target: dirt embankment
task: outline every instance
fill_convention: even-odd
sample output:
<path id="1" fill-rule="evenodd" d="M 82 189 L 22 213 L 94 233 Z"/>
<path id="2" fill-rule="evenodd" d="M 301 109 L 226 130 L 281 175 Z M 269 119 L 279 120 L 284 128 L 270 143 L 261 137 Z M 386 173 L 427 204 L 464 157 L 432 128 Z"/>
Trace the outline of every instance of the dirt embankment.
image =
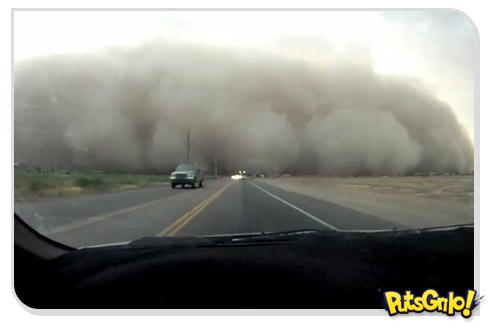
<path id="1" fill-rule="evenodd" d="M 267 183 L 282 189 L 335 203 L 366 213 L 413 228 L 440 226 L 474 222 L 474 176 L 438 176 L 416 177 L 355 177 L 349 178 L 327 177 L 305 177 L 286 177 L 275 179 L 263 179 Z"/>

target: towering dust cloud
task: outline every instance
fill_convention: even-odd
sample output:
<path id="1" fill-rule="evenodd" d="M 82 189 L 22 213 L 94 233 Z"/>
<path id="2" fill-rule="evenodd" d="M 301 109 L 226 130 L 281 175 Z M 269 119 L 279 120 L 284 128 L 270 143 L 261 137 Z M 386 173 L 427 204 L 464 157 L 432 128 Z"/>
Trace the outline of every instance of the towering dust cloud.
<path id="1" fill-rule="evenodd" d="M 341 62 L 318 64 L 260 53 L 256 51 L 186 44 L 157 40 L 129 49 L 112 48 L 96 54 L 49 56 L 15 64 L 15 125 L 14 129 L 15 159 L 30 166 L 147 172 L 151 171 L 166 172 L 187 158 L 187 131 L 191 130 L 191 158 L 207 168 L 216 157 L 222 170 L 247 169 L 257 171 L 339 175 L 366 174 L 391 174 L 436 171 L 468 172 L 473 170 L 473 145 L 450 107 L 413 82 L 401 78 L 375 75 L 370 68 Z"/>

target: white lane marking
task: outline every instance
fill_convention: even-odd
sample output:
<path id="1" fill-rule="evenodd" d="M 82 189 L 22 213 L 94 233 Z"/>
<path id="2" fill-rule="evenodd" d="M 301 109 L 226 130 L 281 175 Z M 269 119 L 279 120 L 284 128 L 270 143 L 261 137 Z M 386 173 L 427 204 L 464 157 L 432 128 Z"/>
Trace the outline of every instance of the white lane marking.
<path id="1" fill-rule="evenodd" d="M 305 215 L 315 221 L 332 230 L 339 231 L 341 231 L 339 229 L 327 223 L 315 216 L 296 206 L 279 197 L 275 195 L 255 184 L 249 181 L 246 181 L 249 183 L 253 186 L 272 197 L 278 200 L 292 208 Z"/>
<path id="2" fill-rule="evenodd" d="M 331 229 L 339 232 L 354 233 L 367 233 L 365 234 L 373 233 L 396 232 L 396 233 L 411 232 L 418 232 L 416 233 L 426 232 L 447 231 L 462 228 L 469 228 L 474 227 L 474 224 L 470 223 L 456 225 L 442 226 L 438 227 L 418 228 L 408 228 L 398 229 L 394 228 L 388 229 L 339 229 L 329 224 L 309 213 L 294 205 L 275 195 L 255 184 L 249 181 L 246 181 L 258 189 L 298 211 L 314 220 Z"/>

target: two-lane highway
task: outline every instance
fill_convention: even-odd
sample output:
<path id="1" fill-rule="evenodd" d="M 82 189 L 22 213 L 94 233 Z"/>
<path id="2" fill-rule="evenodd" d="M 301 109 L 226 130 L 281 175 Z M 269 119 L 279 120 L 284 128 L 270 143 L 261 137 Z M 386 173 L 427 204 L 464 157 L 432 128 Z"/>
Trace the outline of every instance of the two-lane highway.
<path id="1" fill-rule="evenodd" d="M 306 196 L 285 191 L 268 185 L 266 181 L 257 179 L 234 181 L 228 178 L 207 181 L 203 189 L 172 189 L 168 186 L 111 193 L 89 195 L 32 203 L 19 203 L 15 205 L 15 212 L 37 230 L 51 238 L 69 245 L 78 247 L 129 241 L 146 236 L 193 236 L 250 233 L 309 229 L 330 230 L 358 230 L 391 229 L 398 226 L 394 223 L 338 205 Z"/>

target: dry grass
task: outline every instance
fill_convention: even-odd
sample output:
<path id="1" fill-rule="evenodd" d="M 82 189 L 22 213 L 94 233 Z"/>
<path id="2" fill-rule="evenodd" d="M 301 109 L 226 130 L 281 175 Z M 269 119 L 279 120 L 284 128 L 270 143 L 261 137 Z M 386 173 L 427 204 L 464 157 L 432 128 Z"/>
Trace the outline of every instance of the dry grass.
<path id="1" fill-rule="evenodd" d="M 281 181 L 304 185 L 308 185 L 327 187 L 348 191 L 370 192 L 386 194 L 393 194 L 410 195 L 418 197 L 440 199 L 473 200 L 474 192 L 474 176 L 438 176 L 416 177 L 353 177 L 349 178 L 327 177 L 305 177 L 298 177 L 280 178 Z"/>
<path id="2" fill-rule="evenodd" d="M 167 183 L 169 180 L 167 175 L 154 175 L 123 173 L 82 172 L 71 171 L 64 173 L 60 172 L 40 173 L 29 173 L 17 171 L 14 175 L 14 191 L 16 200 L 23 200 L 34 196 L 39 197 L 64 197 L 76 195 L 83 193 L 92 193 L 98 191 L 118 191 L 150 186 L 154 184 L 158 184 Z"/>

